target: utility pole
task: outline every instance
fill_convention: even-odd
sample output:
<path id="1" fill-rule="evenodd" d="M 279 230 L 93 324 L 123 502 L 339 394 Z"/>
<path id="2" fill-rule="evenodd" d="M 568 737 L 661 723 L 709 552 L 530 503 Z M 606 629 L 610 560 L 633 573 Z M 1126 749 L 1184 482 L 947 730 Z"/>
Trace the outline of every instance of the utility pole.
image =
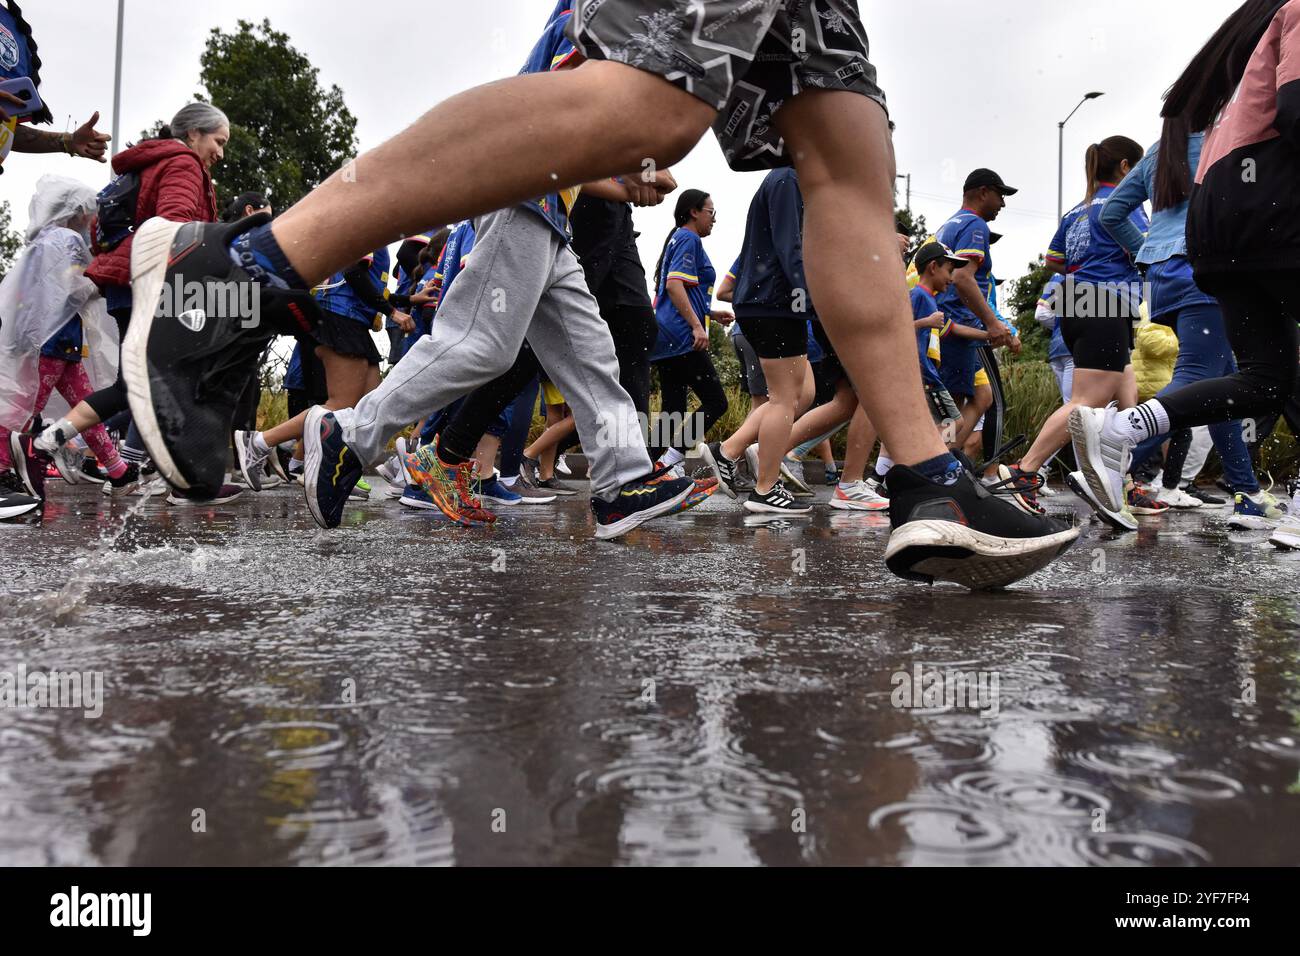
<path id="1" fill-rule="evenodd" d="M 117 24 L 116 29 L 116 56 L 114 86 L 114 100 L 112 126 L 111 134 L 112 138 L 112 155 L 116 155 L 121 150 L 120 129 L 122 67 L 123 62 L 124 21 L 125 0 L 118 0 Z"/>

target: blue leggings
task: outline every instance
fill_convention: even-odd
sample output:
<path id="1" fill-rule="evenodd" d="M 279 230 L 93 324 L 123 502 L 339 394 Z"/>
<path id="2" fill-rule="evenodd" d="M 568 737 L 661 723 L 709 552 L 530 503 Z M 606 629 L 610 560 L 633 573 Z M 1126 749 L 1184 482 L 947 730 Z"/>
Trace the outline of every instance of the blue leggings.
<path id="1" fill-rule="evenodd" d="M 1204 303 L 1184 307 L 1171 316 L 1162 317 L 1165 323 L 1173 326 L 1179 341 L 1179 352 L 1172 380 L 1155 398 L 1160 399 L 1188 385 L 1235 374 L 1237 368 L 1226 333 L 1222 312 L 1216 304 Z M 1209 425 L 1209 430 L 1224 467 L 1225 475 L 1234 490 L 1249 493 L 1256 493 L 1260 489 L 1242 434 L 1242 425 L 1240 420 Z M 1133 468 L 1140 466 L 1169 436 L 1161 435 L 1142 443 L 1134 451 Z"/>

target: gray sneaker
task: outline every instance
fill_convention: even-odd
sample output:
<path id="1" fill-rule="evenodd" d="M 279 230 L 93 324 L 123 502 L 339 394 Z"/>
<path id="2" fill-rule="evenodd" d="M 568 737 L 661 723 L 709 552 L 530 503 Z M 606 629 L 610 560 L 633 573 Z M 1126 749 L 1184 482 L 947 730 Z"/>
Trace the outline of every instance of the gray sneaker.
<path id="1" fill-rule="evenodd" d="M 576 496 L 579 492 L 575 489 L 561 482 L 553 476 L 552 478 L 543 480 L 538 480 L 536 486 L 538 489 L 561 496 Z"/>
<path id="2" fill-rule="evenodd" d="M 543 490 L 529 483 L 521 476 L 514 484 L 509 486 L 510 490 L 522 497 L 521 505 L 542 505 L 551 503 L 556 500 L 557 494 L 552 491 Z"/>

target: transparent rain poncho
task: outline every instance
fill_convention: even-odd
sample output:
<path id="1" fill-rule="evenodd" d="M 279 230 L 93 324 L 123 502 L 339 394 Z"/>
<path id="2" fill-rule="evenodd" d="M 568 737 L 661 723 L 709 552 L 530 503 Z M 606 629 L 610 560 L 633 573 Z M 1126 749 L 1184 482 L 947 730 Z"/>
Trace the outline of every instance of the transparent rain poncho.
<path id="1" fill-rule="evenodd" d="M 84 337 L 89 354 L 87 369 L 93 388 L 105 387 L 116 378 L 117 331 L 94 284 L 83 274 L 92 257 L 85 228 L 96 207 L 96 193 L 90 186 L 66 177 L 47 174 L 39 180 L 30 204 L 25 248 L 0 286 L 0 428 L 22 430 L 31 417 L 39 382 L 40 351 L 46 342 L 76 315 L 82 316 Z"/>

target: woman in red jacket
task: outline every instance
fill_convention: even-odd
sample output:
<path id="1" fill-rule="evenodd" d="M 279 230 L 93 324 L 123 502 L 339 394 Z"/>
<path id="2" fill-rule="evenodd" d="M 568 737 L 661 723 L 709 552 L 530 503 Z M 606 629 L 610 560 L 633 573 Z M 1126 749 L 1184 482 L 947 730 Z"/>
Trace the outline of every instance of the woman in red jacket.
<path id="1" fill-rule="evenodd" d="M 219 213 L 210 169 L 223 159 L 229 136 L 229 121 L 223 112 L 210 104 L 194 103 L 181 108 L 169 126 L 164 126 L 157 137 L 129 148 L 112 160 L 115 174 L 135 173 L 141 178 L 135 216 L 136 226 L 156 216 L 177 222 L 199 221 L 215 222 Z M 82 431 L 128 409 L 128 398 L 119 363 L 119 373 L 115 384 L 93 394 L 70 411 L 66 418 L 48 427 L 36 441 L 38 450 L 51 454 Z M 124 340 L 131 312 L 130 263 L 133 234 L 109 252 L 96 256 L 85 272 L 105 297 L 108 311 L 115 319 Z M 113 495 L 128 495 L 138 483 L 137 465 L 120 463 L 109 474 Z"/>

